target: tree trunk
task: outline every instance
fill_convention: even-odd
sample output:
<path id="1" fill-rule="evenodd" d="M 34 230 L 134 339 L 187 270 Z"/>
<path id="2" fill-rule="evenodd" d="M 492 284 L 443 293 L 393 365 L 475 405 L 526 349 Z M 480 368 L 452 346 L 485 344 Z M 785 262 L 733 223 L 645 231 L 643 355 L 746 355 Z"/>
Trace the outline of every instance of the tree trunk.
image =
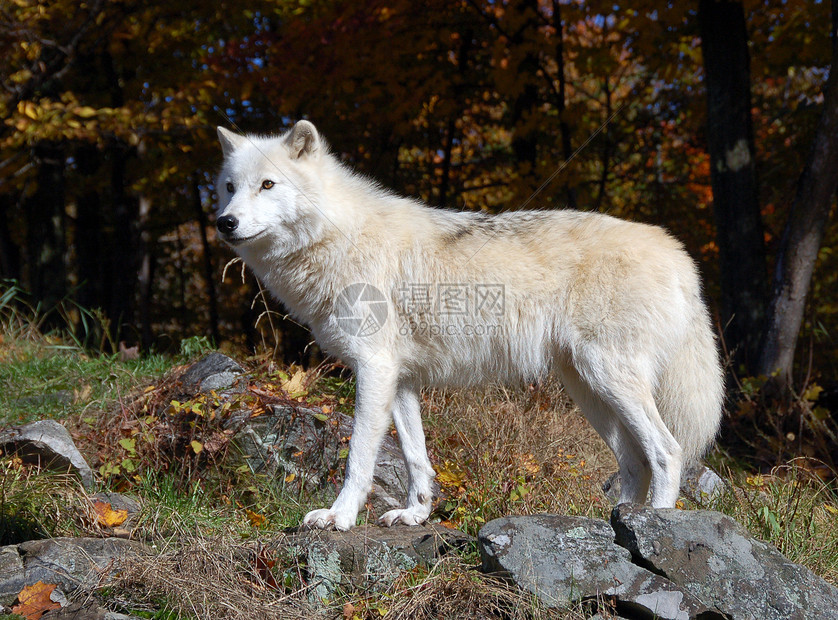
<path id="1" fill-rule="evenodd" d="M 216 346 L 220 343 L 219 320 L 215 282 L 215 276 L 210 245 L 208 241 L 207 231 L 208 219 L 203 208 L 199 183 L 197 175 L 191 182 L 192 188 L 193 206 L 199 229 L 203 253 L 203 263 L 205 283 L 207 290 L 207 300 L 209 315 L 209 329 L 211 337 Z"/>
<path id="2" fill-rule="evenodd" d="M 535 177 L 537 157 L 537 129 L 532 117 L 536 113 L 539 100 L 536 79 L 539 68 L 538 57 L 532 46 L 526 46 L 528 37 L 536 37 L 537 31 L 538 2 L 534 0 L 522 0 L 514 4 L 515 28 L 510 40 L 510 49 L 517 54 L 525 45 L 528 49 L 521 56 L 517 63 L 509 69 L 518 75 L 523 84 L 512 105 L 512 119 L 514 126 L 512 141 L 513 154 L 519 166 L 525 163 L 524 173 L 532 182 L 536 181 Z"/>
<path id="3" fill-rule="evenodd" d="M 814 267 L 827 225 L 833 198 L 838 187 L 838 76 L 835 69 L 838 55 L 838 0 L 832 0 L 833 63 L 825 89 L 824 103 L 811 150 L 800 178 L 784 232 L 775 268 L 772 297 L 758 365 L 758 373 L 773 377 L 778 387 L 787 390 L 791 385 L 794 354 Z"/>
<path id="4" fill-rule="evenodd" d="M 719 252 L 722 320 L 728 350 L 732 352 L 737 366 L 752 375 L 756 366 L 764 318 L 763 311 L 767 297 L 767 280 L 764 235 L 759 208 L 755 166 L 753 130 L 751 120 L 750 71 L 743 3 L 726 0 L 699 0 L 699 20 L 707 96 L 707 138 L 711 164 L 711 179 Z"/>
<path id="5" fill-rule="evenodd" d="M 44 311 L 52 310 L 67 294 L 65 223 L 65 201 L 64 150 L 55 144 L 42 143 L 34 148 L 34 158 L 38 163 L 37 188 L 32 196 L 25 202 L 26 228 L 26 248 L 28 275 L 25 285 Z"/>
<path id="6" fill-rule="evenodd" d="M 556 57 L 558 77 L 558 94 L 557 107 L 559 115 L 559 124 L 562 150 L 564 161 L 568 162 L 573 155 L 571 140 L 571 130 L 566 118 L 566 80 L 564 45 L 564 25 L 561 10 L 561 3 L 557 0 L 553 1 L 553 25 L 556 32 L 557 41 L 555 53 Z M 575 188 L 566 183 L 565 190 L 567 202 L 566 206 L 573 209 L 577 209 L 577 192 Z"/>

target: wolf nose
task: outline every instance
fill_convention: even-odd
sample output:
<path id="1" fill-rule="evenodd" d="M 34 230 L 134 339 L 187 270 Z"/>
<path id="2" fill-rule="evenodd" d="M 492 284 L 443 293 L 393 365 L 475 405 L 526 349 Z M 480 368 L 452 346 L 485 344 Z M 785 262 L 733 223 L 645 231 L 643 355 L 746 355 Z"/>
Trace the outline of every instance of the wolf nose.
<path id="1" fill-rule="evenodd" d="M 237 218 L 231 215 L 226 215 L 218 218 L 216 225 L 218 231 L 223 234 L 229 234 L 236 230 L 239 223 Z"/>

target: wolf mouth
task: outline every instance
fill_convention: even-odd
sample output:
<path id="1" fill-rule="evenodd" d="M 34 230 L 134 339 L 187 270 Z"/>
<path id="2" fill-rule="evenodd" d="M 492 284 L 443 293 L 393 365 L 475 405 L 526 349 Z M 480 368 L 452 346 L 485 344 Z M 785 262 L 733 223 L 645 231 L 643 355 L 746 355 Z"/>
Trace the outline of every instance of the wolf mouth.
<path id="1" fill-rule="evenodd" d="M 250 241 L 255 240 L 263 236 L 268 231 L 262 230 L 254 234 L 245 237 L 233 236 L 227 235 L 221 232 L 220 235 L 226 243 L 232 246 L 236 246 Z"/>

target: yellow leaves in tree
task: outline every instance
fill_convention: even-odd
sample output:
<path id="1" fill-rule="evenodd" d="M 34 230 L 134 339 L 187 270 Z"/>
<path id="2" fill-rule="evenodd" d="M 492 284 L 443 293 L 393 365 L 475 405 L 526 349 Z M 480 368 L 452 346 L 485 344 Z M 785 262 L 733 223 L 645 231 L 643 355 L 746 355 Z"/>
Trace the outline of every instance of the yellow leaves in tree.
<path id="1" fill-rule="evenodd" d="M 37 120 L 39 117 L 38 110 L 38 106 L 34 102 L 30 101 L 20 101 L 17 106 L 18 112 L 33 120 Z"/>
<path id="2" fill-rule="evenodd" d="M 118 510 L 114 510 L 110 503 L 98 500 L 94 500 L 93 506 L 97 519 L 98 524 L 107 528 L 112 528 L 123 524 L 126 520 L 128 516 L 128 511 L 124 509 Z"/>
<path id="3" fill-rule="evenodd" d="M 47 611 L 60 608 L 60 604 L 52 600 L 51 596 L 56 588 L 56 584 L 46 584 L 40 581 L 32 585 L 24 587 L 18 596 L 18 600 L 19 604 L 12 607 L 12 612 L 24 617 L 27 620 L 39 620 L 43 614 Z"/>

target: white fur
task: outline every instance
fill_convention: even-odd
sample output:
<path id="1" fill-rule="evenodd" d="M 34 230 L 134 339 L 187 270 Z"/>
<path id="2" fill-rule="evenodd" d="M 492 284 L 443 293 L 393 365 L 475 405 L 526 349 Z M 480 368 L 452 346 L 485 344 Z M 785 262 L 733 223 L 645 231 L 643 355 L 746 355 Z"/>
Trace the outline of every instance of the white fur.
<path id="1" fill-rule="evenodd" d="M 320 346 L 352 367 L 357 379 L 356 412 L 344 487 L 331 508 L 312 511 L 303 519 L 306 527 L 347 529 L 353 526 L 370 490 L 377 452 L 391 420 L 395 423 L 409 471 L 407 507 L 382 515 L 383 524 L 419 524 L 430 516 L 433 471 L 425 451 L 418 395 L 422 386 L 468 386 L 493 381 L 534 381 L 553 371 L 618 458 L 623 485 L 620 501 L 644 502 L 648 497 L 655 508 L 675 505 L 683 465 L 701 455 L 715 438 L 720 421 L 723 385 L 716 345 L 695 265 L 679 243 L 660 228 L 619 220 L 605 215 L 564 210 L 508 213 L 495 216 L 435 209 L 390 193 L 348 170 L 332 155 L 312 124 L 302 120 L 280 137 L 239 136 L 218 128 L 225 159 L 219 178 L 219 218 L 234 218 L 238 226 L 222 235 L 294 317 L 310 326 Z M 340 293 L 357 282 L 372 285 L 386 297 L 387 317 L 377 332 L 361 336 L 349 334 L 341 320 Z M 440 310 L 441 289 L 448 285 L 463 286 L 471 312 L 453 316 Z M 404 287 L 412 284 L 436 294 L 431 306 L 404 302 Z M 503 289 L 503 306 L 477 306 L 479 286 Z"/>

